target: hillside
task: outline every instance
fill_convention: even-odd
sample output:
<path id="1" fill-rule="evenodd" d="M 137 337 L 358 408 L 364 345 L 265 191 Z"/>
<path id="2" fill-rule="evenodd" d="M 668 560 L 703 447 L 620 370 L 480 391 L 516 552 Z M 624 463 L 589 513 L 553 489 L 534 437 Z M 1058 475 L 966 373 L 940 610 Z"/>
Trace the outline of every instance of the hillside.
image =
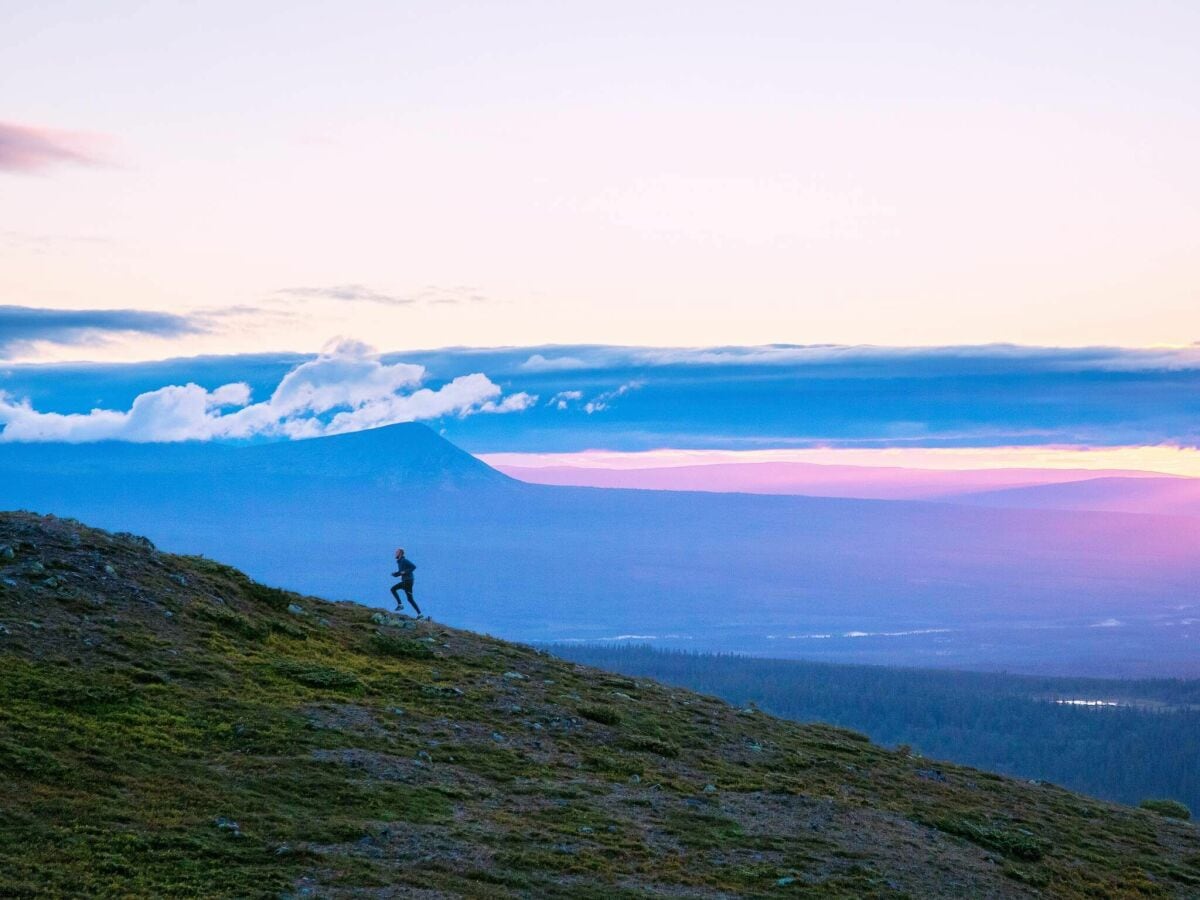
<path id="1" fill-rule="evenodd" d="M 1052 785 L 1023 782 L 883 750 L 850 731 L 782 721 L 689 692 L 568 663 L 534 650 L 428 622 L 415 623 L 352 603 L 333 604 L 272 589 L 209 559 L 160 554 L 145 539 L 96 531 L 69 520 L 0 513 L 0 839 L 0 881 L 7 896 L 635 897 L 832 896 L 860 897 L 1195 896 L 1200 889 L 1200 832 L 1192 825 L 1074 795 Z"/>

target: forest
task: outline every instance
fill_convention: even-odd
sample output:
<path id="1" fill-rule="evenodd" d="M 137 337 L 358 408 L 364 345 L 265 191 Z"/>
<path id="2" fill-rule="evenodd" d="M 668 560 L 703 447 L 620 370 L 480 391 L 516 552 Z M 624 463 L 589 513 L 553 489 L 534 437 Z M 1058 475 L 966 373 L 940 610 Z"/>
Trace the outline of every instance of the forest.
<path id="1" fill-rule="evenodd" d="M 547 649 L 574 661 L 692 689 L 740 705 L 753 704 L 776 716 L 803 721 L 820 721 L 861 731 L 886 747 L 908 746 L 916 754 L 1057 784 L 1098 797 L 1132 805 L 1153 797 L 1181 801 L 1195 812 L 1200 805 L 1200 680 L 1113 680 L 844 665 L 655 649 L 646 645 L 554 645 Z"/>

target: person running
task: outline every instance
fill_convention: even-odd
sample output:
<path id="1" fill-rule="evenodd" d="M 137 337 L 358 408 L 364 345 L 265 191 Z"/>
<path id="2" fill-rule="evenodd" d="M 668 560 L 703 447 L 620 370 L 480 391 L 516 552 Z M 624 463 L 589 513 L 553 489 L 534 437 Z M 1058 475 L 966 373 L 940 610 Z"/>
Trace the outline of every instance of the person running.
<path id="1" fill-rule="evenodd" d="M 401 580 L 393 585 L 390 590 L 395 600 L 397 611 L 402 611 L 404 607 L 398 591 L 402 590 L 415 611 L 418 619 L 425 618 L 414 599 L 413 592 L 415 564 L 405 557 L 405 551 L 399 547 L 395 552 L 395 557 L 397 570 L 391 574 Z"/>

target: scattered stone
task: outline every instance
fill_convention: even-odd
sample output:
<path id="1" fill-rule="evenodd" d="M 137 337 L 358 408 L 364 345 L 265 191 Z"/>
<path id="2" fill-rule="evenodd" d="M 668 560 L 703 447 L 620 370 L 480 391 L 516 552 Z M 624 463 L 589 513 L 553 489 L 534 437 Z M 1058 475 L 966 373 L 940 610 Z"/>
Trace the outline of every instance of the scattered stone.
<path id="1" fill-rule="evenodd" d="M 213 822 L 219 830 L 230 832 L 236 836 L 241 837 L 240 825 L 236 821 L 223 817 L 217 817 Z"/>
<path id="2" fill-rule="evenodd" d="M 497 732 L 493 732 L 491 736 L 493 740 L 498 743 L 503 743 L 506 739 L 501 733 Z"/>
<path id="3" fill-rule="evenodd" d="M 0 635 L 10 635 L 11 633 L 10 629 L 4 624 L 0 624 Z"/>
<path id="4" fill-rule="evenodd" d="M 634 784 L 638 784 L 641 782 L 641 778 L 639 774 L 634 774 L 630 776 L 629 781 Z"/>
<path id="5" fill-rule="evenodd" d="M 106 575 L 114 577 L 118 574 L 116 570 L 111 564 L 106 564 L 104 567 L 104 571 Z"/>
<path id="6" fill-rule="evenodd" d="M 519 672 L 513 671 L 506 671 L 502 677 L 509 680 L 527 680 L 527 676 Z"/>
<path id="7" fill-rule="evenodd" d="M 757 712 L 755 708 L 749 707 L 745 707 L 737 710 L 737 715 L 749 717 L 754 716 Z"/>
<path id="8" fill-rule="evenodd" d="M 391 707 L 388 711 L 397 716 L 403 716 L 406 714 L 404 709 L 397 707 Z"/>
<path id="9" fill-rule="evenodd" d="M 42 581 L 42 586 L 49 588 L 57 588 L 61 583 L 57 577 L 52 575 Z"/>
<path id="10" fill-rule="evenodd" d="M 612 691 L 611 694 L 612 696 L 622 700 L 629 701 L 634 701 L 633 697 L 625 693 L 618 691 Z"/>
<path id="11" fill-rule="evenodd" d="M 714 784 L 706 784 L 703 790 L 705 794 L 714 794 L 717 790 Z"/>
<path id="12" fill-rule="evenodd" d="M 303 616 L 307 614 L 303 607 L 294 603 L 288 603 L 287 612 L 292 615 Z"/>
<path id="13" fill-rule="evenodd" d="M 12 587 L 18 587 L 18 582 L 14 579 L 7 577 L 3 579 L 3 583 L 7 586 Z"/>
<path id="14" fill-rule="evenodd" d="M 590 834 L 594 833 L 594 828 L 587 826 L 582 826 L 577 830 L 582 834 Z"/>
<path id="15" fill-rule="evenodd" d="M 7 560 L 11 560 L 15 558 L 15 552 L 12 547 L 6 544 L 7 545 L 0 545 L 0 559 Z"/>
<path id="16" fill-rule="evenodd" d="M 418 763 L 427 764 L 432 764 L 432 757 L 427 751 L 422 749 L 416 753 L 416 759 Z"/>
<path id="17" fill-rule="evenodd" d="M 790 885 L 796 882 L 796 878 L 792 876 L 787 876 L 779 878 L 776 882 L 777 886 L 785 887 Z"/>
<path id="18" fill-rule="evenodd" d="M 173 574 L 169 576 L 172 581 L 183 587 L 187 587 L 189 583 L 186 577 L 181 574 Z"/>
<path id="19" fill-rule="evenodd" d="M 31 564 L 30 569 L 31 573 L 36 574 L 40 574 L 45 573 L 46 569 L 43 563 L 39 561 L 35 561 Z"/>
<path id="20" fill-rule="evenodd" d="M 934 769 L 922 769 L 917 771 L 916 775 L 920 778 L 931 781 L 942 783 L 946 782 L 946 777 L 941 771 Z"/>

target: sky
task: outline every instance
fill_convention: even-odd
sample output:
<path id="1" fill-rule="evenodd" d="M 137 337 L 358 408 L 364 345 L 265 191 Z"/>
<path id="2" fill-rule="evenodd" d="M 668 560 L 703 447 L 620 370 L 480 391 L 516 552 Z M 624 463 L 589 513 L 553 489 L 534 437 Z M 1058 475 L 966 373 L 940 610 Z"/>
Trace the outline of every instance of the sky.
<path id="1" fill-rule="evenodd" d="M 506 3 L 412 2 L 6 2 L 2 8 L 4 77 L 0 81 L 0 360 L 148 360 L 197 354 L 304 353 L 363 341 L 385 353 L 458 346 L 615 345 L 641 347 L 820 344 L 939 347 L 979 344 L 1185 348 L 1200 339 L 1200 61 L 1200 6 L 1189 2 Z M 480 368 L 470 394 L 429 408 L 481 410 L 519 393 Z"/>

